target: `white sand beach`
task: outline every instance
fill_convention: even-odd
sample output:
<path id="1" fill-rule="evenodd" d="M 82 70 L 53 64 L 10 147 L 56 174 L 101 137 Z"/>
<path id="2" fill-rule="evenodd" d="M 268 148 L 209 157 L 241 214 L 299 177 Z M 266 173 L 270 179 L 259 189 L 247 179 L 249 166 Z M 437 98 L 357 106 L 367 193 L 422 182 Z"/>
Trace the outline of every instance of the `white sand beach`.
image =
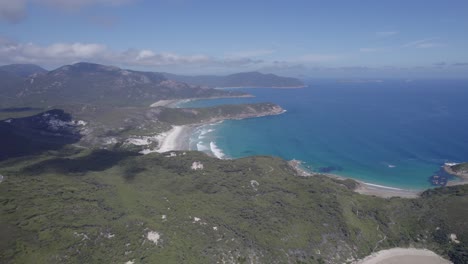
<path id="1" fill-rule="evenodd" d="M 160 153 L 169 151 L 173 150 L 177 150 L 180 144 L 180 139 L 178 139 L 178 138 L 183 131 L 184 130 L 184 126 L 174 126 L 170 131 L 166 132 L 165 136 L 163 137 L 158 149 L 156 151 Z"/>
<path id="2" fill-rule="evenodd" d="M 189 140 L 193 127 L 186 125 L 180 126 L 173 126 L 173 128 L 167 132 L 161 134 L 159 147 L 155 151 L 161 153 L 175 150 L 188 150 L 189 146 L 188 147 Z"/>
<path id="3" fill-rule="evenodd" d="M 447 264 L 452 262 L 443 258 L 435 253 L 431 251 L 426 249 L 406 248 L 393 248 L 386 250 L 382 250 L 371 255 L 361 260 L 354 262 L 354 264 Z"/>
<path id="4" fill-rule="evenodd" d="M 172 107 L 183 101 L 187 101 L 189 100 L 180 99 L 176 99 L 174 100 L 160 100 L 150 105 L 150 107 Z"/>
<path id="5" fill-rule="evenodd" d="M 359 185 L 355 190 L 357 192 L 361 194 L 379 196 L 377 197 L 388 198 L 394 197 L 407 198 L 418 198 L 421 191 L 402 189 L 396 188 L 367 183 L 360 181 L 358 181 Z"/>

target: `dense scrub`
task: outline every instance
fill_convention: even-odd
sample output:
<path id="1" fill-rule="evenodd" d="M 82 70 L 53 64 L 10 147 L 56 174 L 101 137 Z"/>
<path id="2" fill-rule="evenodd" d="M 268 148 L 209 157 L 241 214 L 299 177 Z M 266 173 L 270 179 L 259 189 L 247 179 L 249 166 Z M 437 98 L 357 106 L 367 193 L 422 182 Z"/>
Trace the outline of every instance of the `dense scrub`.
<path id="1" fill-rule="evenodd" d="M 249 263 L 256 260 L 261 263 L 344 263 L 381 249 L 402 246 L 426 247 L 451 258 L 455 263 L 466 263 L 468 234 L 468 186 L 461 186 L 434 189 L 426 192 L 418 199 L 385 199 L 361 195 L 354 192 L 352 180 L 342 181 L 321 176 L 297 177 L 284 160 L 271 157 L 254 157 L 235 160 L 218 160 L 197 152 L 176 152 L 177 156 L 171 157 L 167 154 L 138 155 L 132 152 L 103 150 L 93 151 L 68 148 L 64 150 L 48 151 L 39 156 L 10 159 L 0 164 L 0 173 L 6 177 L 0 184 L 0 258 L 2 263 L 123 263 L 132 259 L 137 263 L 214 263 L 219 261 Z M 149 232 L 155 232 L 159 235 L 157 243 L 148 239 Z M 203 169 L 194 170 L 190 167 L 196 161 L 201 162 Z M 455 233 L 457 243 L 449 237 Z"/>

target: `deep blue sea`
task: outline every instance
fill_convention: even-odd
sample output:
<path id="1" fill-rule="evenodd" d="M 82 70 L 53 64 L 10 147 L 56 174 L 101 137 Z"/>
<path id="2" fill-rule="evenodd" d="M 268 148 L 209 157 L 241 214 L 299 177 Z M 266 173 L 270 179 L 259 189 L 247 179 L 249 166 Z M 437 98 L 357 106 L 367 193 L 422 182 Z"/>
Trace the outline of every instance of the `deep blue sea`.
<path id="1" fill-rule="evenodd" d="M 240 89 L 256 96 L 252 98 L 202 100 L 186 103 L 182 107 L 203 107 L 215 105 L 260 102 L 272 102 L 281 106 L 288 111 L 282 115 L 231 121 L 201 127 L 195 131 L 191 138 L 191 148 L 212 153 L 218 157 L 236 158 L 254 155 L 275 155 L 289 160 L 296 159 L 303 161 L 305 166 L 312 170 L 332 173 L 358 179 L 370 183 L 394 187 L 412 189 L 423 189 L 431 186 L 428 178 L 436 173 L 445 162 L 457 162 L 468 161 L 468 81 L 454 80 L 385 80 L 380 83 L 344 83 L 328 80 L 310 81 L 308 87 L 301 89 Z"/>

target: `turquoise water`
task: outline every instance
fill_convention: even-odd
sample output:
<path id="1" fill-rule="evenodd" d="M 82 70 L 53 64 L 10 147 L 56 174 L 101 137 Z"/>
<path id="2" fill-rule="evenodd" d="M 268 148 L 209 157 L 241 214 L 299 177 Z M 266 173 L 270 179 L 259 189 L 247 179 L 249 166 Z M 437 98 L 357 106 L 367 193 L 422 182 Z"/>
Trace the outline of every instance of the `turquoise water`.
<path id="1" fill-rule="evenodd" d="M 371 183 L 402 188 L 420 189 L 431 187 L 428 178 L 436 173 L 445 162 L 457 162 L 468 161 L 468 81 L 438 80 L 410 81 L 398 80 L 386 80 L 381 83 L 339 83 L 335 81 L 314 81 L 305 89 L 242 89 L 257 97 L 250 98 L 203 100 L 186 103 L 183 107 L 203 107 L 231 103 L 274 102 L 288 111 L 282 115 L 240 120 L 227 121 L 217 124 L 204 126 L 195 131 L 191 138 L 191 148 L 206 151 L 223 158 L 235 158 L 256 155 L 273 155 L 288 159 L 300 159 L 314 171 L 320 170 L 362 180 Z"/>

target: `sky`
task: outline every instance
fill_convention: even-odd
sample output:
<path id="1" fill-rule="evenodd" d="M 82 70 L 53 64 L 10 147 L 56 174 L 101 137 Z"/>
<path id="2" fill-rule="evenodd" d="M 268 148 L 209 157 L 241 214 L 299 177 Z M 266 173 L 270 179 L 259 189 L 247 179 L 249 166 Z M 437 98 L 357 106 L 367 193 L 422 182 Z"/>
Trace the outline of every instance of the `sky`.
<path id="1" fill-rule="evenodd" d="M 171 72 L 182 74 L 224 74 L 257 70 L 290 76 L 310 78 L 392 78 L 468 78 L 468 0 L 390 0 L 341 0 L 290 0 L 286 1 L 236 0 L 52 0 L 0 0 L 0 64 L 23 63 L 34 63 L 49 69 L 82 61 L 106 64 L 138 70 Z"/>

